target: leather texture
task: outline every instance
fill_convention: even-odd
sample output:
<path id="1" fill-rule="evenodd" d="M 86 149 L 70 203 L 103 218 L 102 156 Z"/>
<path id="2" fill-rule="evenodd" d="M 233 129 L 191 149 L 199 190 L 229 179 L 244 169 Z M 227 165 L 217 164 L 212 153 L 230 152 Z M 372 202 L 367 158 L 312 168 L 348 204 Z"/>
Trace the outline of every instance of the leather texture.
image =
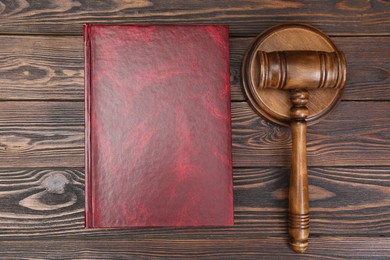
<path id="1" fill-rule="evenodd" d="M 224 26 L 146 26 L 124 25 L 85 25 L 84 30 L 85 51 L 86 119 L 86 228 L 173 226 L 227 226 L 233 224 L 233 200 L 232 177 L 230 92 L 228 27 Z"/>

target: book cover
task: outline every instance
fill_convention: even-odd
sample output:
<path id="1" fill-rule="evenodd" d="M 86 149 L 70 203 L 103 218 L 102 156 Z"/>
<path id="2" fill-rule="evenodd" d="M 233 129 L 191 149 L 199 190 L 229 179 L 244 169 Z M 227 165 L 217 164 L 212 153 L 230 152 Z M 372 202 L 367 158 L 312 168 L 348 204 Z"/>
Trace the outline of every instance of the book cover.
<path id="1" fill-rule="evenodd" d="M 160 26 L 118 25 L 84 25 L 85 58 L 85 108 L 86 228 L 179 226 L 228 226 L 233 224 L 233 199 L 232 176 L 229 53 L 228 28 L 224 26 L 183 26 L 164 25 Z"/>

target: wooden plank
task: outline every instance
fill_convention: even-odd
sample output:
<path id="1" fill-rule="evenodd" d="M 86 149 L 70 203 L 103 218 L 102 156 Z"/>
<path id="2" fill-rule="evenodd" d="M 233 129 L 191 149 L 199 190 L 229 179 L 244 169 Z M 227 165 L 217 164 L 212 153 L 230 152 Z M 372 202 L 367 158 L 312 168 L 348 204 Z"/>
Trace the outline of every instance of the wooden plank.
<path id="1" fill-rule="evenodd" d="M 332 39 L 341 51 L 345 52 L 347 63 L 347 84 L 343 99 L 348 100 L 390 100 L 390 38 L 375 38 L 371 37 L 347 38 L 338 37 Z"/>
<path id="2" fill-rule="evenodd" d="M 319 28 L 332 35 L 364 35 L 390 34 L 390 23 L 388 18 L 390 7 L 386 1 L 363 1 L 359 2 L 351 1 L 319 1 L 301 0 L 297 1 L 265 0 L 235 1 L 237 0 L 213 1 L 145 0 L 134 1 L 122 0 L 101 2 L 84 0 L 74 1 L 63 1 L 49 0 L 36 2 L 4 0 L 1 6 L 0 32 L 7 33 L 45 33 L 82 34 L 82 23 L 139 23 L 146 24 L 150 23 L 157 24 L 229 24 L 233 34 L 256 34 L 272 26 L 283 23 L 307 23 Z"/>
<path id="3" fill-rule="evenodd" d="M 3 100 L 48 100 L 52 99 L 57 100 L 83 99 L 84 91 L 84 65 L 83 42 L 82 37 L 51 37 L 11 36 L 0 36 L 0 98 Z"/>
<path id="4" fill-rule="evenodd" d="M 20 102 L 8 101 L 6 102 L 0 102 L 0 127 L 17 126 L 52 126 L 84 126 L 84 102 Z"/>
<path id="5" fill-rule="evenodd" d="M 0 167 L 38 167 L 44 165 L 49 165 L 53 167 L 63 167 L 74 165 L 77 167 L 83 167 L 84 163 L 84 106 L 82 102 L 0 102 Z"/>
<path id="6" fill-rule="evenodd" d="M 82 228 L 84 208 L 84 173 L 82 169 L 33 169 L 31 170 L 19 169 L 0 170 L 0 199 L 1 203 L 0 224 L 0 236 L 16 236 L 21 237 L 31 234 L 61 233 L 65 234 L 70 233 Z M 21 236 L 15 235 L 20 231 Z"/>
<path id="7" fill-rule="evenodd" d="M 43 165 L 54 167 L 84 167 L 84 126 L 63 126 L 57 125 L 55 126 L 9 126 L 11 127 L 0 126 L 0 167 L 44 167 Z"/>
<path id="8" fill-rule="evenodd" d="M 82 37 L 18 36 L 0 36 L 1 43 L 0 50 L 0 99 L 5 100 L 84 100 L 84 66 Z M 388 37 L 336 37 L 334 39 L 339 48 L 346 53 L 348 62 L 348 77 L 346 93 L 344 95 L 344 100 L 390 100 L 389 94 L 390 88 L 390 47 Z M 231 38 L 230 42 L 231 48 L 231 68 L 232 100 L 241 102 L 245 99 L 242 92 L 240 70 L 243 55 L 253 38 Z"/>
<path id="9" fill-rule="evenodd" d="M 83 102 L 10 102 L 0 102 L 0 167 L 84 167 L 84 140 L 83 119 L 84 107 Z M 318 124 L 310 127 L 308 131 L 308 162 L 310 166 L 390 166 L 390 123 L 389 102 L 342 102 L 336 110 L 327 118 Z M 233 102 L 232 106 L 233 128 L 233 163 L 235 167 L 250 167 L 289 166 L 291 150 L 290 129 L 277 126 L 262 119 L 244 102 Z"/>
<path id="10" fill-rule="evenodd" d="M 16 241 L 0 241 L 0 249 L 4 258 L 11 259 L 26 259 L 113 259 L 155 259 L 166 258 L 171 259 L 175 258 L 184 259 L 388 259 L 390 252 L 390 238 L 386 237 L 316 237 L 311 239 L 309 249 L 303 254 L 294 253 L 288 248 L 286 239 L 277 237 L 261 238 L 242 238 L 238 239 L 229 237 L 221 239 L 212 238 L 192 239 L 150 239 L 146 238 L 136 239 L 72 239 Z"/>
<path id="11" fill-rule="evenodd" d="M 72 168 L 14 169 L 0 169 L 0 237 L 4 239 L 11 238 L 27 238 L 70 237 L 87 238 L 91 237 L 112 238 L 116 237 L 139 239 L 144 237 L 179 239 L 207 237 L 234 237 L 280 235 L 287 238 L 287 210 L 288 206 L 287 191 L 289 179 L 289 168 L 266 168 L 234 169 L 235 226 L 223 228 L 149 228 L 84 230 L 84 170 Z M 313 237 L 323 234 L 386 235 L 390 234 L 390 167 L 350 168 L 327 167 L 327 168 L 309 168 L 311 219 L 311 233 Z"/>
<path id="12" fill-rule="evenodd" d="M 309 166 L 352 166 L 357 165 L 390 166 L 390 140 L 389 136 L 390 122 L 389 102 L 341 102 L 337 108 L 326 118 L 319 123 L 308 127 L 307 140 L 307 157 Z M 286 127 L 280 127 L 266 121 L 253 112 L 247 103 L 232 103 L 233 133 L 233 164 L 237 167 L 276 166 L 289 166 L 291 162 L 291 142 L 290 129 Z"/>

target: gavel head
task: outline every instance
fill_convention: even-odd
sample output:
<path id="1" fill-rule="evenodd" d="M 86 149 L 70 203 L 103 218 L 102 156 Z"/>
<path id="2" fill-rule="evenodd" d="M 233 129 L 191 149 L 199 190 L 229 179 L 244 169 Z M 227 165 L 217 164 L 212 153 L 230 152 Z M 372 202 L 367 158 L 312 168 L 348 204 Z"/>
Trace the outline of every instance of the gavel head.
<path id="1" fill-rule="evenodd" d="M 346 62 L 344 54 L 340 52 L 302 51 L 278 51 L 270 52 L 258 51 L 255 58 L 258 65 L 258 74 L 255 81 L 258 81 L 257 90 L 266 88 L 287 90 L 292 89 L 302 89 L 300 88 L 313 89 L 329 88 L 338 89 L 344 87 L 346 78 Z"/>
<path id="2" fill-rule="evenodd" d="M 346 59 L 329 37 L 317 29 L 304 25 L 291 24 L 276 26 L 258 35 L 249 47 L 244 56 L 241 73 L 244 91 L 248 102 L 253 109 L 262 116 L 270 121 L 280 125 L 290 125 L 292 119 L 296 118 L 297 114 L 290 111 L 292 106 L 302 105 L 307 107 L 309 112 L 305 118 L 308 125 L 315 124 L 332 111 L 340 100 L 345 87 L 346 79 Z M 300 93 L 307 91 L 306 97 L 299 99 L 302 95 L 294 94 L 298 91 Z"/>

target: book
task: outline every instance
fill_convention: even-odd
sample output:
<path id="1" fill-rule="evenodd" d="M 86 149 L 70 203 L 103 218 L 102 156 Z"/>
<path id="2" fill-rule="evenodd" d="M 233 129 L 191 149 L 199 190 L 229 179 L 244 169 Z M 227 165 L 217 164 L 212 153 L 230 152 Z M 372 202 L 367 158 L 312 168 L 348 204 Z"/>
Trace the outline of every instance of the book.
<path id="1" fill-rule="evenodd" d="M 233 225 L 233 206 L 231 132 L 229 55 L 228 30 L 227 26 L 180 25 L 143 26 L 137 25 L 88 25 L 84 25 L 85 60 L 85 122 L 86 228 L 135 227 L 145 227 L 226 226 Z"/>

